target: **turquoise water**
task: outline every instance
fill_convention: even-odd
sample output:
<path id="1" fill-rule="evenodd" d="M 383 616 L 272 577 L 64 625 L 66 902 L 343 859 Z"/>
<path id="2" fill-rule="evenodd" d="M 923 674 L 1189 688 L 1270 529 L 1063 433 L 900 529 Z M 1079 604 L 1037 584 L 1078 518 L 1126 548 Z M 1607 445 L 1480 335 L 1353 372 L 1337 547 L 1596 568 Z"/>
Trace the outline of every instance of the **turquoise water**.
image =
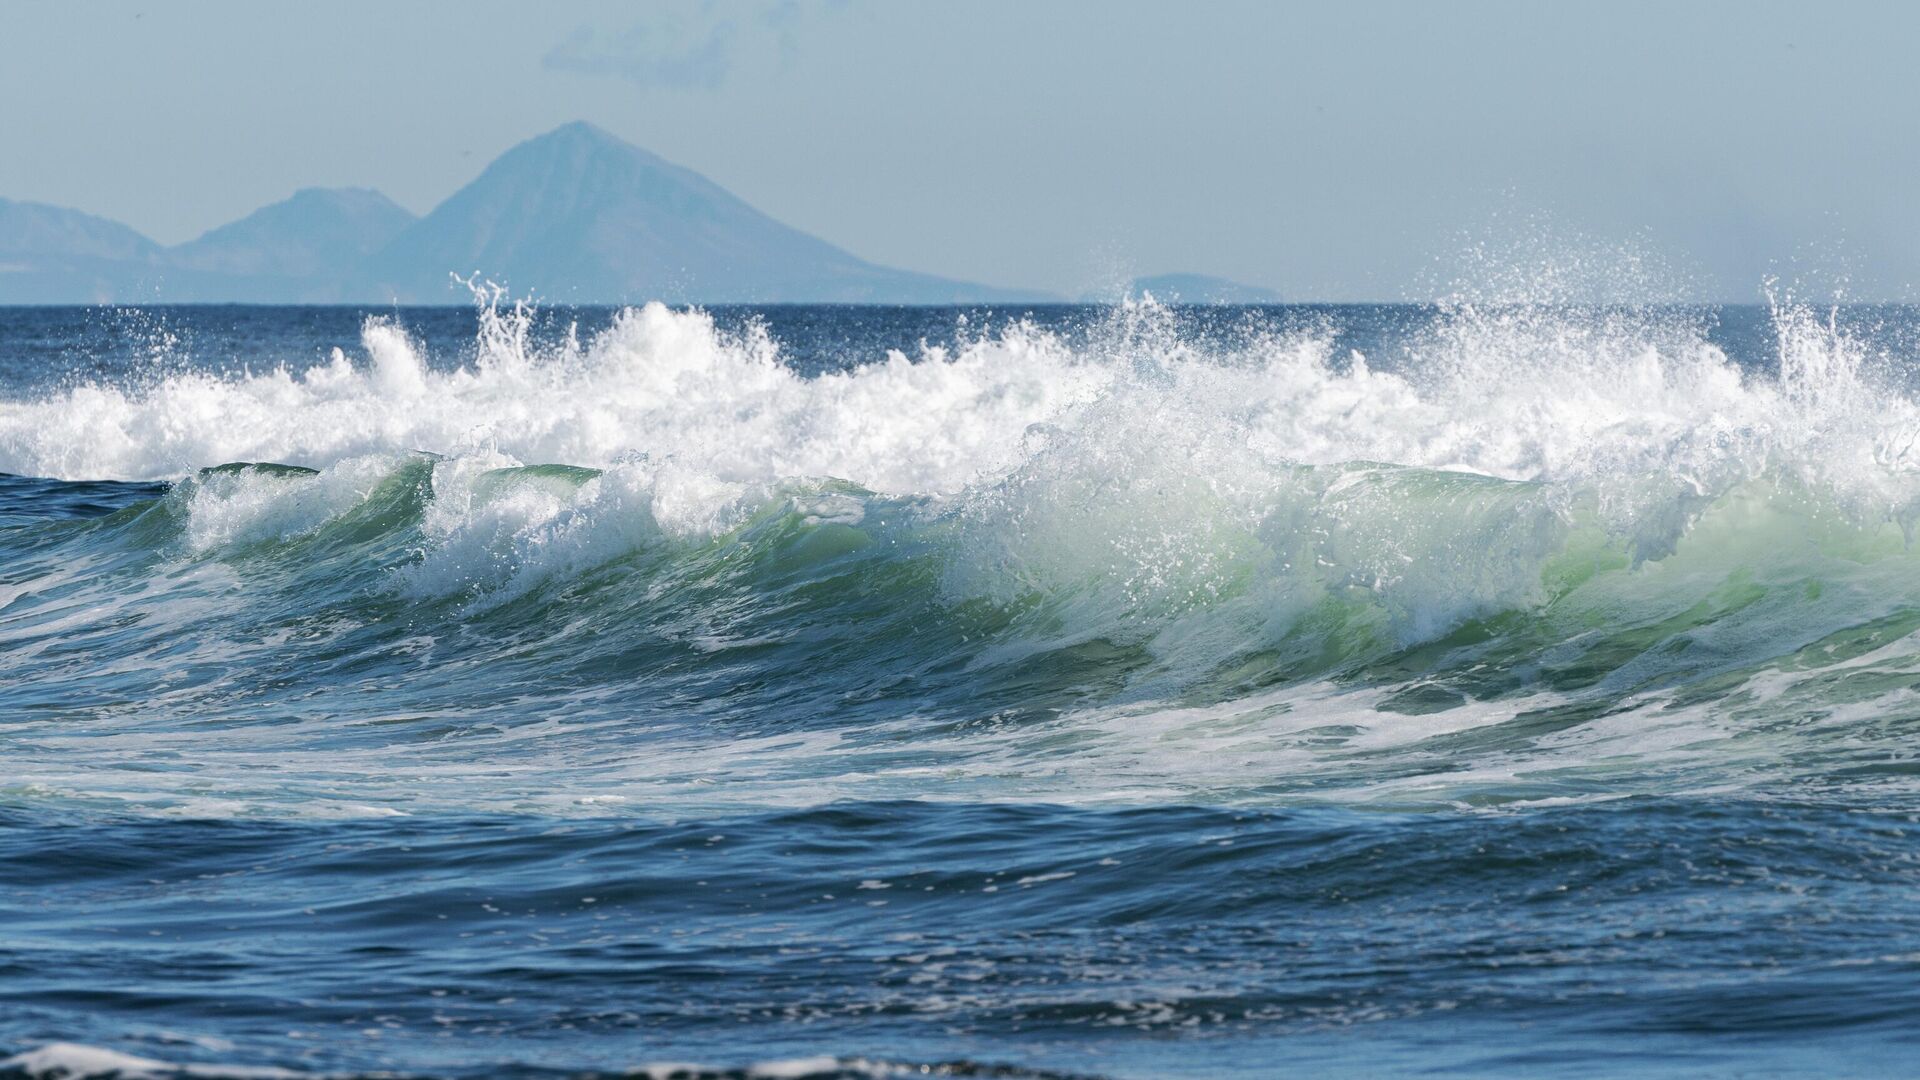
<path id="1" fill-rule="evenodd" d="M 1021 312 L 834 308 L 678 310 L 14 309 L 0 320 L 0 1019 L 0 1075 L 667 1075 L 889 1076 L 1517 1075 L 1900 1075 L 1915 1052 L 1920 810 L 1910 743 L 1920 719 L 1920 568 L 1909 543 L 1920 494 L 1907 310 L 1487 307 L 1174 310 L 1150 304 Z"/>

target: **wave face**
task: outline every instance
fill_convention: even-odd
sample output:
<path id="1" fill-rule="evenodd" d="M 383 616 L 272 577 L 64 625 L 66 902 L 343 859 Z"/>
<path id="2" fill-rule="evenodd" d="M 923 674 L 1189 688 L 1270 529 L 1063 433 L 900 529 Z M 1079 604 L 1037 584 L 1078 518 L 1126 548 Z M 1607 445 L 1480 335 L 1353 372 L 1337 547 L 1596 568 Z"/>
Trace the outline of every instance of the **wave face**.
<path id="1" fill-rule="evenodd" d="M 0 885 L 0 912 L 42 943 L 0 947 L 23 1019 L 0 1027 L 0 1076 L 129 1053 L 156 1076 L 201 1066 L 472 1075 L 639 1066 L 667 1050 L 745 1076 L 769 1058 L 812 1060 L 818 1075 L 1259 1075 L 1263 1040 L 1284 1033 L 1330 1073 L 1530 1068 L 1474 1055 L 1505 1015 L 1570 1048 L 1619 1035 L 1678 1069 L 1706 1036 L 1766 1029 L 1796 996 L 1844 987 L 1857 1004 L 1807 1022 L 1856 1046 L 1915 1002 L 1885 973 L 1913 965 L 1884 942 L 1919 927 L 1910 861 L 1920 669 L 1920 404 L 1909 379 L 1916 315 L 1904 309 L 1680 309 L 1522 304 L 1323 309 L 1062 308 L 1025 313 L 812 309 L 543 312 L 491 303 L 472 316 L 300 310 L 123 313 L 109 350 L 97 314 L 15 312 L 5 342 L 68 340 L 92 374 L 0 356 L 0 813 L 16 883 Z M 100 934 L 139 924 L 161 935 L 129 974 L 97 976 Z M 1496 942 L 1475 936 L 1491 901 L 1545 905 Z M 1683 950 L 1666 931 L 1748 933 L 1742 951 Z M 760 1052 L 730 1056 L 716 1026 L 747 1025 Z M 1357 1025 L 1376 1032 L 1364 1060 L 1325 1032 Z M 1342 948 L 1342 937 L 1404 917 L 1410 930 Z M 1720 914 L 1682 927 L 1657 911 L 1699 902 Z M 1117 1057 L 1088 1031 L 1145 1032 Z M 210 956 L 286 942 L 226 972 Z M 1690 1027 L 1659 1026 L 1699 981 Z M 1774 985 L 1741 973 L 1757 954 L 1779 965 Z M 580 1041 L 553 1057 L 537 1041 L 566 1030 Z M 1845 929 L 1803 936 L 1789 915 Z M 1831 1046 L 1802 1043 L 1816 1073 Z"/>

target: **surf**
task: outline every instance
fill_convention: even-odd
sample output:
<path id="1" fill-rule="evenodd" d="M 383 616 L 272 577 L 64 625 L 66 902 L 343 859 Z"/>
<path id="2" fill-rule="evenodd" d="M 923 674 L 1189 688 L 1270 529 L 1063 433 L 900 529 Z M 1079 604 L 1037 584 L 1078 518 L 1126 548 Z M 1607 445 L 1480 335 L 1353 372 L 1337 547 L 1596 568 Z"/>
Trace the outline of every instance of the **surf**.
<path id="1" fill-rule="evenodd" d="M 765 326 L 655 305 L 619 313 L 596 335 L 536 336 L 533 309 L 494 302 L 466 360 L 435 360 L 390 317 L 367 319 L 359 353 L 295 372 L 168 375 L 148 385 L 84 386 L 0 405 L 0 452 L 10 469 L 70 475 L 71 492 L 123 491 L 112 512 L 25 518 L 0 530 L 11 567 L 0 624 L 10 704 L 141 731 L 210 759 L 367 760 L 353 792 L 310 776 L 278 787 L 232 778 L 233 806 L 310 812 L 473 804 L 574 811 L 642 783 L 713 799 L 689 772 L 734 775 L 722 799 L 777 804 L 829 790 L 940 792 L 973 799 L 1004 788 L 1063 800 L 1272 799 L 1417 805 L 1680 790 L 1704 780 L 1758 790 L 1861 766 L 1898 744 L 1900 725 L 1849 718 L 1905 714 L 1920 582 L 1912 550 L 1916 413 L 1886 340 L 1797 306 L 1772 310 L 1773 365 L 1738 365 L 1707 337 L 1699 313 L 1515 306 L 1420 309 L 1397 355 L 1366 358 L 1326 319 L 1194 329 L 1173 309 L 1138 303 L 1064 330 L 1018 319 L 869 364 L 800 373 Z M 28 782 L 69 797 L 181 805 L 108 744 L 80 774 Z M 519 763 L 498 787 L 454 784 L 455 762 L 493 746 Z M 394 758 L 446 759 L 446 787 L 390 778 Z M 51 659 L 85 645 L 106 675 L 78 679 Z"/>

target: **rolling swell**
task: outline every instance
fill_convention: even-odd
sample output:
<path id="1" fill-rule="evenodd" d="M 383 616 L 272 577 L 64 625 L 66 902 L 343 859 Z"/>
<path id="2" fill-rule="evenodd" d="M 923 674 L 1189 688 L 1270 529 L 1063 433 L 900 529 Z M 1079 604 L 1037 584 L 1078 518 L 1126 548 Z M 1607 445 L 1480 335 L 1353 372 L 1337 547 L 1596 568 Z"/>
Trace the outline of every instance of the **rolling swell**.
<path id="1" fill-rule="evenodd" d="M 1618 1074 L 1624 1061 L 1655 1074 L 1713 1076 L 1744 1068 L 1811 1074 L 1895 1075 L 1911 1044 L 1913 910 L 1915 818 L 1782 801 L 1759 809 L 1728 799 L 1633 799 L 1532 814 L 1400 814 L 1151 807 L 1118 811 L 928 802 L 869 802 L 668 822 L 643 818 L 445 817 L 350 821 L 222 820 L 68 823 L 0 815 L 0 851 L 11 869 L 0 911 L 35 946 L 20 959 L 49 974 L 0 983 L 11 1024 L 90 1044 L 133 1044 L 139 1057 L 210 1062 L 190 1076 L 255 1077 L 226 1046 L 183 1039 L 211 1018 L 260 1065 L 322 1075 L 769 1077 L 1266 1075 L 1282 1042 L 1290 1064 L 1318 1075 Z M 167 959 L 167 970 L 136 981 L 101 967 L 98 929 L 75 926 L 50 896 L 79 903 Z M 0 1076 L 56 1077 L 57 1053 L 0 1063 Z M 645 1061 L 761 1061 L 812 1058 L 775 1067 L 644 1067 Z M 821 1045 L 889 1048 L 879 1060 L 819 1059 Z M 157 957 L 110 960 L 146 974 Z M 112 1076 L 113 1061 L 74 1072 Z M 1527 1024 L 1524 1046 L 1501 1036 Z"/>
<path id="2" fill-rule="evenodd" d="M 622 314 L 590 344 L 535 345 L 527 310 L 485 310 L 473 365 L 433 369 L 395 323 L 366 324 L 367 362 L 250 376 L 175 376 L 143 391 L 97 387 L 0 409 L 0 448 L 15 468 L 139 474 L 174 451 L 282 458 L 201 468 L 102 517 L 15 523 L 0 541 L 17 563 L 0 624 L 17 677 L 81 648 L 106 663 L 60 680 L 15 678 L 0 699 L 60 724 L 80 715 L 258 755 L 418 754 L 428 776 L 452 746 L 511 748 L 521 765 L 499 786 L 355 783 L 352 807 L 561 805 L 647 783 L 699 798 L 776 802 L 825 790 L 1084 799 L 1295 798 L 1417 805 L 1839 782 L 1902 782 L 1887 758 L 1907 737 L 1920 578 L 1908 541 L 1917 497 L 1909 457 L 1919 414 L 1871 340 L 1794 308 L 1774 312 L 1777 371 L 1738 368 L 1682 314 L 1467 308 L 1431 313 L 1399 374 L 1375 370 L 1316 326 L 1194 342 L 1164 308 L 1124 308 L 1073 340 L 1020 322 L 957 348 L 804 378 L 783 367 L 771 338 L 656 306 Z M 236 771 L 205 809 L 281 803 Z M 670 772 L 634 759 L 635 734 L 683 765 Z M 106 797 L 147 799 L 102 761 Z M 47 502 L 99 508 L 96 480 Z M 47 455 L 77 414 L 103 426 Z M 340 812 L 336 792 L 307 778 L 301 798 Z"/>

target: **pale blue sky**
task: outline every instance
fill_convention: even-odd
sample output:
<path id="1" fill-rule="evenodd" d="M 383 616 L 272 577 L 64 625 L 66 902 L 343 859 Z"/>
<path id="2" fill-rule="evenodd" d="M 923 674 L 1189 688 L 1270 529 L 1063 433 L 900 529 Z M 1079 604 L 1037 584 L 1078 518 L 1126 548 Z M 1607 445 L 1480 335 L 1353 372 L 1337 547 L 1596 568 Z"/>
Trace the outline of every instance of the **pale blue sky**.
<path id="1" fill-rule="evenodd" d="M 1273 287 L 1294 299 L 1397 299 L 1429 295 L 1501 258 L 1462 258 L 1476 243 L 1524 241 L 1551 260 L 1625 248 L 1664 268 L 1657 277 L 1692 295 L 1753 299 L 1768 272 L 1816 292 L 1844 279 L 1857 297 L 1920 298 L 1920 64 L 1920 4 L 1632 3 L 917 2 L 396 3 L 54 3 L 0 2 L 0 195 L 58 203 L 117 218 L 164 242 L 180 241 L 308 185 L 368 185 L 423 213 L 513 143 L 570 119 L 585 119 L 707 175 L 773 215 L 881 263 L 976 280 L 1077 294 L 1132 274 L 1197 270 Z"/>

